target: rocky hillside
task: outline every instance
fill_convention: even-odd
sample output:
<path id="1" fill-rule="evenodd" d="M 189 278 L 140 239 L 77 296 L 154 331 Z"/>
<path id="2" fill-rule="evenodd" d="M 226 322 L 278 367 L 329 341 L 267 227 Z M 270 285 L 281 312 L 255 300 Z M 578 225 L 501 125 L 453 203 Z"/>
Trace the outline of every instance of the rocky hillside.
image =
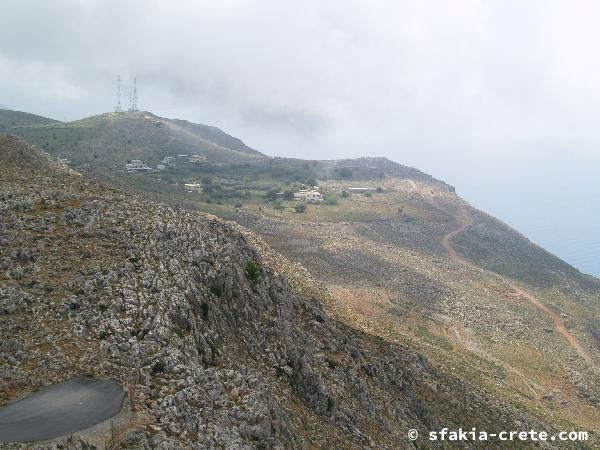
<path id="1" fill-rule="evenodd" d="M 444 427 L 472 426 L 490 431 L 501 429 L 555 429 L 555 424 L 543 423 L 491 398 L 486 392 L 437 369 L 407 345 L 366 334 L 341 322 L 334 308 L 324 306 L 325 294 L 299 265 L 284 263 L 253 235 L 235 225 L 124 194 L 87 179 L 57 163 L 47 155 L 11 135 L 0 135 L 0 363 L 1 403 L 5 403 L 35 389 L 82 374 L 119 380 L 129 390 L 129 405 L 138 419 L 123 427 L 112 439 L 135 448 L 407 448 L 430 448 L 429 441 L 411 443 L 405 436 L 409 427 L 425 432 Z"/>

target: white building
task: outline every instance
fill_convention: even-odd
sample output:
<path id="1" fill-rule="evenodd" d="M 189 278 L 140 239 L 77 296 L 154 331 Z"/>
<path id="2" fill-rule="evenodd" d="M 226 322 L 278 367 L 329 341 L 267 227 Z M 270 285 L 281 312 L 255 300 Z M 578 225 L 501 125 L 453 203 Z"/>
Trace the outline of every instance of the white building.
<path id="1" fill-rule="evenodd" d="M 192 193 L 194 192 L 198 193 L 202 193 L 203 192 L 202 187 L 202 185 L 198 183 L 185 183 L 184 186 L 185 190 Z"/>
<path id="2" fill-rule="evenodd" d="M 306 193 L 305 200 L 306 203 L 319 203 L 323 201 L 322 194 L 319 192 L 315 190 L 311 190 Z"/>
<path id="3" fill-rule="evenodd" d="M 308 191 L 305 189 L 303 189 L 293 194 L 293 198 L 296 199 L 306 200 L 305 199 Z"/>
<path id="4" fill-rule="evenodd" d="M 152 170 L 152 168 L 143 163 L 141 160 L 133 160 L 129 163 L 125 164 L 125 169 L 126 169 L 128 173 L 141 172 L 147 172 Z"/>
<path id="5" fill-rule="evenodd" d="M 294 199 L 303 200 L 307 203 L 319 203 L 323 201 L 322 194 L 318 190 L 312 189 L 308 190 L 304 189 L 294 193 Z"/>
<path id="6" fill-rule="evenodd" d="M 165 156 L 162 161 L 163 164 L 168 165 L 173 167 L 176 165 L 176 161 L 174 157 L 170 156 Z"/>
<path id="7" fill-rule="evenodd" d="M 347 190 L 351 193 L 361 193 L 372 192 L 376 192 L 377 188 L 367 187 L 352 187 Z"/>
<path id="8" fill-rule="evenodd" d="M 205 156 L 196 154 L 194 154 L 189 156 L 188 161 L 191 163 L 200 164 L 206 162 L 207 160 Z"/>
<path id="9" fill-rule="evenodd" d="M 158 170 L 163 170 L 167 167 L 163 164 L 158 164 L 157 167 Z"/>

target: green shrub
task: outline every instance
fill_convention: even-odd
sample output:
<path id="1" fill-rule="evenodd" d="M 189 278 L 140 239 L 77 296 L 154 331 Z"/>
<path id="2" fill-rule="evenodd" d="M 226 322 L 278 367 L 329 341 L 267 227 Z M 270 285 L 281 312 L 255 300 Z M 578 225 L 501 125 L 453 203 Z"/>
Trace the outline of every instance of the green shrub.
<path id="1" fill-rule="evenodd" d="M 201 306 L 202 308 L 202 316 L 204 320 L 207 320 L 209 316 L 209 304 L 205 302 L 202 302 Z"/>
<path id="2" fill-rule="evenodd" d="M 294 209 L 296 213 L 304 213 L 306 209 L 306 205 L 303 203 L 297 203 L 294 207 Z"/>
<path id="3" fill-rule="evenodd" d="M 101 332 L 100 332 L 98 336 L 100 340 L 106 340 L 109 336 L 109 332 L 105 330 Z"/>
<path id="4" fill-rule="evenodd" d="M 267 192 L 264 196 L 266 200 L 272 201 L 276 199 L 277 199 L 277 195 L 279 191 L 279 189 L 271 189 L 267 191 Z"/>
<path id="5" fill-rule="evenodd" d="M 210 287 L 210 291 L 216 296 L 219 297 L 223 294 L 223 286 L 219 285 L 215 285 Z"/>
<path id="6" fill-rule="evenodd" d="M 246 277 L 252 285 L 256 285 L 260 281 L 261 273 L 261 269 L 258 263 L 252 260 L 251 260 L 246 263 L 244 272 Z"/>
<path id="7" fill-rule="evenodd" d="M 325 194 L 324 197 L 324 201 L 323 203 L 327 205 L 336 205 L 338 204 L 337 200 L 334 195 L 330 194 Z"/>
<path id="8" fill-rule="evenodd" d="M 166 364 L 162 360 L 158 360 L 160 361 L 157 361 L 153 364 L 152 369 L 153 373 L 157 374 L 158 373 L 162 373 L 164 372 L 166 368 Z"/>
<path id="9" fill-rule="evenodd" d="M 337 174 L 338 177 L 342 179 L 348 179 L 352 178 L 353 174 L 351 169 L 345 167 L 345 168 L 338 169 L 336 170 Z"/>

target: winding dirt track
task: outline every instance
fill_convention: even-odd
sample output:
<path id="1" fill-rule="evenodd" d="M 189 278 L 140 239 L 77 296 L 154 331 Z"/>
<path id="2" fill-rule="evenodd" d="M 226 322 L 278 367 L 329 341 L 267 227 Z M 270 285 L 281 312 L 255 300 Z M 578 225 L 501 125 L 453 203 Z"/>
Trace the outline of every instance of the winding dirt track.
<path id="1" fill-rule="evenodd" d="M 524 299 L 528 301 L 551 319 L 555 330 L 564 337 L 567 342 L 580 356 L 588 365 L 594 365 L 590 355 L 581 345 L 577 340 L 566 328 L 560 316 L 555 312 L 551 310 L 536 297 L 500 275 L 495 274 L 501 281 L 509 285 L 514 292 Z M 455 215 L 458 227 L 443 237 L 442 243 L 451 260 L 462 265 L 471 265 L 458 255 L 453 245 L 453 239 L 458 235 L 466 230 L 474 221 L 464 206 L 460 205 L 459 210 Z"/>

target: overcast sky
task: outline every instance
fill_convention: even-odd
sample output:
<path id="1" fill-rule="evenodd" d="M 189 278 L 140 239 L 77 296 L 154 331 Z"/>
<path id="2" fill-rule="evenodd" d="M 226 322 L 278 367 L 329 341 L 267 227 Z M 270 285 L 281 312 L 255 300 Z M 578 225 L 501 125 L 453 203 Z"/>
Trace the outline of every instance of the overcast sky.
<path id="1" fill-rule="evenodd" d="M 600 189 L 596 174 L 600 168 L 600 51 L 600 3 L 592 1 L 518 0 L 446 1 L 252 0 L 184 1 L 120 0 L 2 0 L 0 19 L 0 105 L 67 120 L 111 110 L 116 102 L 115 77 L 120 74 L 127 89 L 134 74 L 138 79 L 139 107 L 160 115 L 216 125 L 267 154 L 316 158 L 379 155 L 419 168 L 454 185 L 465 198 L 508 222 L 557 253 L 551 241 L 561 239 L 562 247 L 583 246 L 596 270 L 600 275 L 600 240 L 592 242 L 600 212 L 597 205 Z M 566 246 L 568 238 L 580 242 Z"/>

